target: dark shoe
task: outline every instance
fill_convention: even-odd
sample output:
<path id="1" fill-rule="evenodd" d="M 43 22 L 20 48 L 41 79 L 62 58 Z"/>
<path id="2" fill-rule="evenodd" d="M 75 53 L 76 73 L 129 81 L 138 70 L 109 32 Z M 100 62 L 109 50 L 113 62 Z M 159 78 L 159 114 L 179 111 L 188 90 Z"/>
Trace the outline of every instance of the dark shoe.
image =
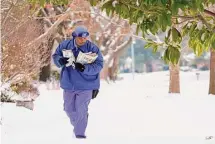
<path id="1" fill-rule="evenodd" d="M 76 135 L 76 138 L 81 139 L 86 139 L 86 136 L 80 135 Z"/>

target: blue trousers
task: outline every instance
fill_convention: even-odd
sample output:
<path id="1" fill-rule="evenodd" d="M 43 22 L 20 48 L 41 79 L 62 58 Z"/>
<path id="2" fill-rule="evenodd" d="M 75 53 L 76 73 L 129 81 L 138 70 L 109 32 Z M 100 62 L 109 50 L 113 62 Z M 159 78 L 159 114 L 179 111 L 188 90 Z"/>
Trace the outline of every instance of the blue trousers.
<path id="1" fill-rule="evenodd" d="M 64 90 L 63 96 L 64 98 L 64 110 L 69 118 L 72 125 L 73 125 L 74 129 L 75 130 L 73 130 L 76 136 L 78 135 L 85 136 L 85 132 L 87 127 L 88 121 L 88 106 L 92 97 L 92 90 L 76 90 L 78 91 L 70 90 Z"/>

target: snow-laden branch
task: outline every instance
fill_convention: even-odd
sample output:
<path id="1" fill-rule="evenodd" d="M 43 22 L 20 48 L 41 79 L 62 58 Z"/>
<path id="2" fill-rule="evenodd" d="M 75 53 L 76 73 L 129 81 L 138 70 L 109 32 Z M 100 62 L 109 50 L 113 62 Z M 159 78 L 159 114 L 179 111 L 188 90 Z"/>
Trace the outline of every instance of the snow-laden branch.
<path id="1" fill-rule="evenodd" d="M 209 30 L 214 32 L 215 34 L 215 28 L 214 30 L 211 26 L 205 19 L 202 15 L 199 15 L 199 19 L 203 22 L 202 23 L 206 25 L 206 26 Z"/>
<path id="2" fill-rule="evenodd" d="M 132 39 L 132 37 L 129 37 L 129 40 L 126 41 L 121 44 L 122 45 L 116 46 L 116 49 L 112 51 L 110 51 L 106 56 L 105 54 L 104 59 L 105 63 L 109 65 L 109 64 L 115 55 L 116 55 L 123 49 L 131 43 Z"/>
<path id="3" fill-rule="evenodd" d="M 64 15 L 60 16 L 57 21 L 55 21 L 53 25 L 43 34 L 38 37 L 29 43 L 27 44 L 27 48 L 28 47 L 38 42 L 39 41 L 40 41 L 53 32 L 61 22 L 63 22 L 69 15 L 71 11 L 71 8 L 67 9 L 67 10 Z"/>
<path id="4" fill-rule="evenodd" d="M 215 13 L 206 9 L 204 9 L 204 12 L 209 15 L 215 17 Z"/>
<path id="5" fill-rule="evenodd" d="M 8 11 L 7 12 L 4 17 L 1 24 L 1 27 L 4 27 L 5 23 L 6 22 L 9 15 L 12 10 L 15 6 L 16 5 L 11 4 Z"/>
<path id="6" fill-rule="evenodd" d="M 40 10 L 39 8 L 38 10 L 34 12 L 32 16 L 27 17 L 23 20 L 22 20 L 17 24 L 15 28 L 13 28 L 13 30 L 2 35 L 1 34 L 1 39 L 4 39 L 5 37 L 10 35 L 17 31 L 18 29 L 24 25 L 30 20 L 31 20 L 31 18 L 38 14 Z M 3 29 L 3 26 L 2 27 Z"/>

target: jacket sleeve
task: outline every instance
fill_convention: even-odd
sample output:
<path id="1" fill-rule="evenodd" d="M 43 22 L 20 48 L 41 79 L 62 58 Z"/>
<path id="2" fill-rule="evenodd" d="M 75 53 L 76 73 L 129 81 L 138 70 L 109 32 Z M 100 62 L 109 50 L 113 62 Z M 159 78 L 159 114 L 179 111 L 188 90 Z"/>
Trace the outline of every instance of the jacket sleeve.
<path id="1" fill-rule="evenodd" d="M 95 54 L 96 52 L 98 56 L 97 58 L 93 63 L 89 64 L 85 64 L 85 70 L 83 72 L 84 74 L 91 75 L 95 75 L 99 73 L 100 73 L 101 69 L 102 71 L 103 65 L 103 57 L 98 47 L 94 45 L 92 46 L 92 50 Z"/>
<path id="2" fill-rule="evenodd" d="M 55 52 L 52 56 L 54 63 L 58 68 L 61 68 L 63 66 L 59 63 L 59 59 L 63 57 L 62 50 L 64 48 L 65 42 L 63 42 L 59 44 Z"/>

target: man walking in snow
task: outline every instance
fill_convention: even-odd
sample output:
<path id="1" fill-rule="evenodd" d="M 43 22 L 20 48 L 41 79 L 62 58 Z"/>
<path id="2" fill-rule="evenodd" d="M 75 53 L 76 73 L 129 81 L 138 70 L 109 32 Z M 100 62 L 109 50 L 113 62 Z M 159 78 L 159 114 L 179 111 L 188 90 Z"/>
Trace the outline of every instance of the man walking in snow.
<path id="1" fill-rule="evenodd" d="M 99 74 L 103 67 L 103 58 L 101 53 L 98 47 L 87 39 L 89 35 L 88 30 L 83 26 L 77 26 L 72 35 L 74 37 L 70 40 L 66 40 L 60 43 L 52 57 L 57 67 L 61 68 L 60 85 L 63 90 L 64 104 L 64 109 L 69 118 L 71 123 L 74 127 L 74 133 L 77 138 L 86 138 L 85 131 L 87 126 L 88 120 L 88 107 L 90 100 L 94 98 L 98 94 L 98 90 L 100 87 L 100 78 Z M 89 60 L 89 55 L 94 54 L 94 60 Z M 83 58 L 83 55 L 86 56 L 86 59 Z"/>

